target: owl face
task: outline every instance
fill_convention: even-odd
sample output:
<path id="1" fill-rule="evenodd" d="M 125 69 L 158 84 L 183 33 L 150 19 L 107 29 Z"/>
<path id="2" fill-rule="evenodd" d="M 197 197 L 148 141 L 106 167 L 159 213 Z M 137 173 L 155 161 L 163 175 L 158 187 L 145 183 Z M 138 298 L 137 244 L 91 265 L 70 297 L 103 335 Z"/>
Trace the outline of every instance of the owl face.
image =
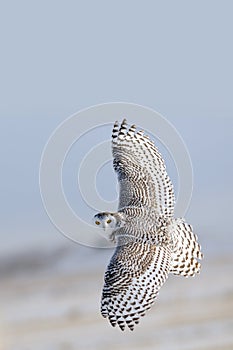
<path id="1" fill-rule="evenodd" d="M 105 212 L 101 213 L 99 213 L 95 215 L 93 219 L 95 226 L 100 227 L 98 228 L 103 228 L 104 230 L 109 229 L 115 229 L 117 226 L 117 222 L 116 218 L 113 213 Z"/>

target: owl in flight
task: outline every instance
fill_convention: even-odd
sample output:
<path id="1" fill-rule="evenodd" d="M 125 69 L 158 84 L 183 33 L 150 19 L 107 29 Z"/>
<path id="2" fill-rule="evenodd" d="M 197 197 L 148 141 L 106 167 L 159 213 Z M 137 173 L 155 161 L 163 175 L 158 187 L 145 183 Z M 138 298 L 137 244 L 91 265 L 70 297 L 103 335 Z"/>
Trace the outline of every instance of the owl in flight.
<path id="1" fill-rule="evenodd" d="M 135 124 L 129 127 L 124 119 L 120 126 L 117 121 L 113 127 L 112 140 L 113 165 L 118 177 L 120 191 L 119 198 L 119 207 L 117 213 L 105 212 L 99 213 L 94 216 L 94 224 L 104 229 L 108 238 L 116 243 L 116 249 L 106 270 L 101 305 L 101 313 L 103 317 L 108 318 L 112 326 L 118 325 L 122 331 L 127 325 L 131 331 L 139 321 L 151 307 L 158 295 L 160 289 L 170 274 L 181 275 L 186 277 L 193 276 L 200 271 L 201 264 L 198 260 L 202 258 L 201 248 L 191 226 L 181 218 L 174 218 L 174 195 L 173 186 L 166 172 L 166 168 L 161 155 L 151 140 L 141 131 L 137 131 Z"/>

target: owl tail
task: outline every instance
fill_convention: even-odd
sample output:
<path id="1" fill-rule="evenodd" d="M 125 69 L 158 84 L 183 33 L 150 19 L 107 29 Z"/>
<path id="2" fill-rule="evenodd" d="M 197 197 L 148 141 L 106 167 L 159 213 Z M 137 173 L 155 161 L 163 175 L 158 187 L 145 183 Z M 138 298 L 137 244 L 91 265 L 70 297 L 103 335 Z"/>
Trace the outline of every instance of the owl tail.
<path id="1" fill-rule="evenodd" d="M 174 244 L 173 246 L 172 257 L 170 272 L 176 275 L 181 275 L 186 277 L 193 276 L 200 271 L 201 265 L 199 261 L 203 258 L 203 254 L 201 252 L 201 248 L 197 241 L 197 235 L 193 233 L 192 226 L 188 224 L 182 219 L 175 219 L 169 228 L 171 231 Z"/>

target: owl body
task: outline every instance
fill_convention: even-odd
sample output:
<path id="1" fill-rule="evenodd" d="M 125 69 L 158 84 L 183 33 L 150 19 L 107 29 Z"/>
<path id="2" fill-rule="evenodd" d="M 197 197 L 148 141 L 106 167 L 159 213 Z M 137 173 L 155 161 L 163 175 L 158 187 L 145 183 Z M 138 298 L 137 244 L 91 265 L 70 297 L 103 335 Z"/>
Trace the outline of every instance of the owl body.
<path id="1" fill-rule="evenodd" d="M 101 305 L 101 312 L 104 317 L 108 318 L 113 327 L 118 325 L 122 331 L 127 325 L 131 331 L 139 321 L 151 307 L 158 295 L 160 289 L 170 273 L 187 277 L 199 273 L 201 265 L 199 261 L 202 257 L 201 249 L 191 226 L 182 219 L 174 218 L 174 193 L 172 184 L 166 172 L 166 168 L 162 157 L 150 139 L 141 131 L 137 131 L 135 126 L 128 127 L 125 119 L 120 126 L 116 122 L 113 129 L 112 141 L 113 159 L 113 166 L 117 174 L 120 191 L 118 213 L 100 213 L 95 215 L 94 220 L 96 225 L 110 231 L 108 238 L 117 243 L 115 251 L 106 270 Z"/>

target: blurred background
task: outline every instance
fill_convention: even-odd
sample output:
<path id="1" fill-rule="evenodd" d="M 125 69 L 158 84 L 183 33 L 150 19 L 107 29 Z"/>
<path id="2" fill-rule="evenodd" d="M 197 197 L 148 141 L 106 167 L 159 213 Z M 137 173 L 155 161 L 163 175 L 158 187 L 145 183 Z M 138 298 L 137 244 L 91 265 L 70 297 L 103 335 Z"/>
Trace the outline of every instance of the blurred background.
<path id="1" fill-rule="evenodd" d="M 35 2 L 23 1 L 0 2 L 0 16 L 1 53 L 0 57 L 1 179 L 0 309 L 0 350 L 25 350 L 132 349 L 233 349 L 232 222 L 232 175 L 233 167 L 232 152 L 233 112 L 232 97 L 233 83 L 232 14 L 233 6 L 231 1 L 149 1 L 145 2 L 133 1 L 45 1 Z M 100 315 L 99 306 L 104 270 L 112 253 L 111 249 L 97 249 L 85 247 L 68 240 L 52 225 L 44 210 L 40 196 L 38 174 L 42 151 L 53 130 L 68 117 L 83 108 L 110 101 L 122 101 L 145 105 L 158 111 L 172 123 L 185 141 L 192 160 L 194 175 L 194 187 L 192 199 L 186 218 L 195 228 L 205 255 L 202 273 L 193 279 L 171 277 L 164 286 L 157 302 L 133 333 L 113 329 Z M 73 200 L 77 194 L 77 205 L 89 221 L 89 214 L 75 190 Z M 98 181 L 101 187 L 101 176 Z"/>

